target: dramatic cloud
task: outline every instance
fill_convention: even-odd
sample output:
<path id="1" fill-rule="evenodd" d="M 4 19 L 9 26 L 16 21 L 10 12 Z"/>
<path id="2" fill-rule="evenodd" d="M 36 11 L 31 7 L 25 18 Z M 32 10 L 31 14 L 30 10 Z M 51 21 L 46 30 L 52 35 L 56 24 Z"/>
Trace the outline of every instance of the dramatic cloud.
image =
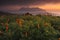
<path id="1" fill-rule="evenodd" d="M 18 10 L 22 7 L 37 7 L 45 9 L 49 10 L 47 9 L 51 10 L 50 9 L 56 10 L 60 10 L 60 5 L 59 7 L 60 3 L 60 0 L 0 0 L 0 10 Z M 50 6 L 50 4 L 51 4 L 51 5 Z"/>
<path id="2" fill-rule="evenodd" d="M 38 5 L 50 3 L 59 3 L 60 1 L 60 0 L 0 0 L 0 6 L 5 5 L 22 5 L 20 6 L 27 5 Z"/>

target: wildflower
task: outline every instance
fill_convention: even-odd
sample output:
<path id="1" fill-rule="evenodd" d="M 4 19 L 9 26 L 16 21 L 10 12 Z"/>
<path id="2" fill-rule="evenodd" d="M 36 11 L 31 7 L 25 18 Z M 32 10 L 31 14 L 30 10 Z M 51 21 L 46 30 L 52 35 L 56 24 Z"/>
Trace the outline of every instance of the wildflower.
<path id="1" fill-rule="evenodd" d="M 19 19 L 16 19 L 16 21 L 19 25 Z"/>
<path id="2" fill-rule="evenodd" d="M 8 31 L 8 23 L 5 24 L 6 28 L 6 31 Z"/>
<path id="3" fill-rule="evenodd" d="M 17 19 L 16 21 L 21 28 L 22 25 L 24 20 L 22 19 Z"/>
<path id="4" fill-rule="evenodd" d="M 57 39 L 60 40 L 60 38 Z"/>
<path id="5" fill-rule="evenodd" d="M 8 23 L 10 19 L 8 17 L 7 22 Z"/>
<path id="6" fill-rule="evenodd" d="M 2 26 L 4 26 L 4 23 L 1 23 Z"/>
<path id="7" fill-rule="evenodd" d="M 39 29 L 40 28 L 39 23 L 37 27 Z"/>
<path id="8" fill-rule="evenodd" d="M 4 32 L 0 31 L 0 35 L 4 34 L 2 33 Z"/>
<path id="9" fill-rule="evenodd" d="M 28 32 L 25 32 L 25 37 L 29 36 L 28 35 Z"/>
<path id="10" fill-rule="evenodd" d="M 44 26 L 48 26 L 48 23 L 44 23 Z"/>

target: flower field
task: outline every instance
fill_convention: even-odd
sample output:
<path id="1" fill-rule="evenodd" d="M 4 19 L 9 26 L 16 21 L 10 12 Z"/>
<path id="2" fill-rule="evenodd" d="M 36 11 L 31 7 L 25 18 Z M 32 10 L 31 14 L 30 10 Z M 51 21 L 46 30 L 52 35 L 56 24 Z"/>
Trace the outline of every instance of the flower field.
<path id="1" fill-rule="evenodd" d="M 52 16 L 40 15 L 8 15 L 10 16 L 6 15 L 8 16 L 4 15 L 2 16 L 0 16 L 0 40 L 60 40 L 60 17 L 56 16 Z"/>

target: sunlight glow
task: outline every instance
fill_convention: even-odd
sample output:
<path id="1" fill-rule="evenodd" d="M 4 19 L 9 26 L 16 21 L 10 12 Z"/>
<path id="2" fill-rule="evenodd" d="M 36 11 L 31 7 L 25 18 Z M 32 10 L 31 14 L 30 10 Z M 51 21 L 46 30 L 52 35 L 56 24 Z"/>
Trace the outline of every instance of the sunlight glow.
<path id="1" fill-rule="evenodd" d="M 47 10 L 52 10 L 56 11 L 60 10 L 60 3 L 56 4 L 48 4 L 40 6 L 37 7 Z"/>

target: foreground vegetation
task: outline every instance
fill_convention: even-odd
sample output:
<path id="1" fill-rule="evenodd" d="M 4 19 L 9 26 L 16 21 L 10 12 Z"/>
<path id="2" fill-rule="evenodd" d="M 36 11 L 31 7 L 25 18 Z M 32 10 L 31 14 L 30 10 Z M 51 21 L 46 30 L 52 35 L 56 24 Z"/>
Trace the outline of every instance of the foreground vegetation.
<path id="1" fill-rule="evenodd" d="M 0 40 L 60 40 L 60 17 L 51 16 L 37 15 L 34 16 L 30 15 L 21 15 L 23 16 L 15 15 L 8 15 L 10 16 L 3 15 L 5 16 L 0 16 Z"/>

